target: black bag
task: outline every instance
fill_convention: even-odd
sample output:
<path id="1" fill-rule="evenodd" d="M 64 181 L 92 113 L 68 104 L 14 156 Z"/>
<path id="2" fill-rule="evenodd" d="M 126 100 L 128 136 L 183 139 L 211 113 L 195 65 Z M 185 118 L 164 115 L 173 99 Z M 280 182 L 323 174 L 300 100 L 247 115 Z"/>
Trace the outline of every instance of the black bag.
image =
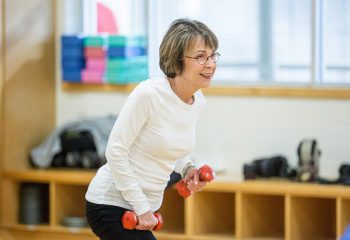
<path id="1" fill-rule="evenodd" d="M 254 160 L 251 164 L 244 164 L 243 169 L 244 175 L 244 179 L 266 178 L 271 177 L 279 177 L 288 178 L 295 177 L 296 173 L 295 169 L 290 169 L 286 158 L 280 155 L 276 156 Z"/>
<path id="2" fill-rule="evenodd" d="M 63 154 L 64 153 L 75 151 L 81 152 L 87 150 L 96 151 L 96 147 L 95 145 L 93 136 L 89 131 L 85 130 L 80 130 L 82 131 L 76 130 L 65 130 L 67 131 L 63 131 L 60 135 L 60 141 Z"/>
<path id="3" fill-rule="evenodd" d="M 97 168 L 103 164 L 103 163 L 99 158 L 97 154 L 93 136 L 90 131 L 84 130 L 64 130 L 60 135 L 61 152 L 55 155 L 52 163 L 52 167 L 56 167 L 87 168 Z"/>
<path id="4" fill-rule="evenodd" d="M 342 164 L 340 167 L 339 172 L 340 176 L 339 179 L 339 183 L 347 185 L 350 185 L 350 164 Z"/>

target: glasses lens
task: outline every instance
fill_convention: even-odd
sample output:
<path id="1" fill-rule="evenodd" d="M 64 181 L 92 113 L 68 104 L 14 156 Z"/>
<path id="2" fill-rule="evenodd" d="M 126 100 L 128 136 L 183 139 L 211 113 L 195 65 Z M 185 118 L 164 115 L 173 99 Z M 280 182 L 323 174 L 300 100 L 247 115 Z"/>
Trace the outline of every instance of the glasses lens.
<path id="1" fill-rule="evenodd" d="M 198 63 L 202 65 L 206 64 L 206 63 L 210 57 L 213 63 L 217 63 L 217 62 L 219 58 L 220 54 L 216 53 L 212 55 L 208 57 L 204 56 L 201 56 L 197 57 L 197 59 Z"/>
<path id="2" fill-rule="evenodd" d="M 211 56 L 212 61 L 215 63 L 218 61 L 220 55 L 217 53 L 215 53 L 215 54 Z"/>
<path id="3" fill-rule="evenodd" d="M 207 57 L 201 56 L 197 58 L 198 63 L 202 65 L 205 64 L 205 63 L 207 59 L 205 58 Z"/>

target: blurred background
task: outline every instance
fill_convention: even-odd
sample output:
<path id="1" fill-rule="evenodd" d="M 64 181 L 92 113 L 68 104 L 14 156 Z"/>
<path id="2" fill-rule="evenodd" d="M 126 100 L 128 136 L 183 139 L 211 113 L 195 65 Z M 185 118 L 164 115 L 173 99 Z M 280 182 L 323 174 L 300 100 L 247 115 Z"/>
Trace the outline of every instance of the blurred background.
<path id="1" fill-rule="evenodd" d="M 175 188 L 166 191 L 161 212 L 168 223 L 156 237 L 161 240 L 274 239 L 302 240 L 339 238 L 350 224 L 350 193 L 347 186 L 325 186 L 317 183 L 350 183 L 350 0 L 80 0 L 0 0 L 0 240 L 59 240 L 63 239 L 78 240 L 96 239 L 87 226 L 84 209 L 87 186 L 99 166 L 104 163 L 104 147 L 111 128 L 127 96 L 138 83 L 152 77 L 162 75 L 158 63 L 158 50 L 162 37 L 173 20 L 184 17 L 203 21 L 218 36 L 220 57 L 211 87 L 203 90 L 208 104 L 197 124 L 197 138 L 192 157 L 198 167 L 205 163 L 215 168 L 218 178 L 202 192 L 195 195 L 188 201 L 179 196 Z M 304 185 L 297 182 L 241 181 L 245 177 L 255 178 L 258 170 L 266 176 L 281 176 L 281 163 L 287 163 L 301 173 L 303 160 L 308 159 L 310 154 L 315 164 L 307 174 L 311 174 Z M 263 160 L 260 165 L 249 165 L 255 160 Z M 319 182 L 317 177 L 321 177 L 331 182 Z M 220 176 L 229 181 L 222 185 Z"/>
<path id="2" fill-rule="evenodd" d="M 196 148 L 193 154 L 194 159 L 210 163 L 228 171 L 240 173 L 242 164 L 256 157 L 283 154 L 295 165 L 297 160 L 297 145 L 303 138 L 317 138 L 322 149 L 321 168 L 321 175 L 336 176 L 340 162 L 349 161 L 350 153 L 348 146 L 350 139 L 350 105 L 348 99 L 342 99 L 331 93 L 319 97 L 311 91 L 316 88 L 324 91 L 335 89 L 349 90 L 350 80 L 350 2 L 346 0 L 299 1 L 295 0 L 222 0 L 215 2 L 207 0 L 177 1 L 138 0 L 124 1 L 91 0 L 87 1 L 66 0 L 59 3 L 57 29 L 58 34 L 93 34 L 106 33 L 103 23 L 116 28 L 107 30 L 108 34 L 143 35 L 147 40 L 148 69 L 150 77 L 161 75 L 158 64 L 158 49 L 163 35 L 171 22 L 177 18 L 186 17 L 200 20 L 207 24 L 218 36 L 220 58 L 212 86 L 232 90 L 246 88 L 255 90 L 242 94 L 231 95 L 223 94 L 207 95 L 208 105 L 198 125 L 198 135 Z M 125 98 L 125 93 L 88 92 L 73 94 L 62 91 L 60 84 L 62 79 L 58 73 L 57 77 L 56 100 L 57 125 L 82 116 L 98 115 L 110 112 L 117 114 Z M 268 89 L 279 88 L 278 97 L 261 93 L 264 87 Z M 98 16 L 108 9 L 111 18 L 105 19 Z"/>

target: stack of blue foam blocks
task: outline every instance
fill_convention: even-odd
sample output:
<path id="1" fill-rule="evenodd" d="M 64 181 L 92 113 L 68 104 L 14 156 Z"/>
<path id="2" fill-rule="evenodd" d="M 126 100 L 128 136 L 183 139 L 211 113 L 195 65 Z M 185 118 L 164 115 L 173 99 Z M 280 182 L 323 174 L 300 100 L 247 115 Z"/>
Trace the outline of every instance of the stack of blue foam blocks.
<path id="1" fill-rule="evenodd" d="M 71 82 L 81 82 L 81 72 L 85 67 L 84 51 L 83 40 L 83 36 L 79 35 L 63 35 L 61 38 L 62 47 L 61 48 L 61 55 L 62 77 L 64 81 Z"/>

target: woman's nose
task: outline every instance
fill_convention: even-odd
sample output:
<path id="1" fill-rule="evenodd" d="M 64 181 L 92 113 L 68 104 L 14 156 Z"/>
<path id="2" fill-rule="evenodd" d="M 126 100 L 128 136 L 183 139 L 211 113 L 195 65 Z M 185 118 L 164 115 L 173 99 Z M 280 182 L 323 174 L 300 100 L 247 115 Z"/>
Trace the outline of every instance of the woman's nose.
<path id="1" fill-rule="evenodd" d="M 211 67 L 215 66 L 216 63 L 214 63 L 213 59 L 210 57 L 209 56 L 205 64 L 205 67 Z"/>

